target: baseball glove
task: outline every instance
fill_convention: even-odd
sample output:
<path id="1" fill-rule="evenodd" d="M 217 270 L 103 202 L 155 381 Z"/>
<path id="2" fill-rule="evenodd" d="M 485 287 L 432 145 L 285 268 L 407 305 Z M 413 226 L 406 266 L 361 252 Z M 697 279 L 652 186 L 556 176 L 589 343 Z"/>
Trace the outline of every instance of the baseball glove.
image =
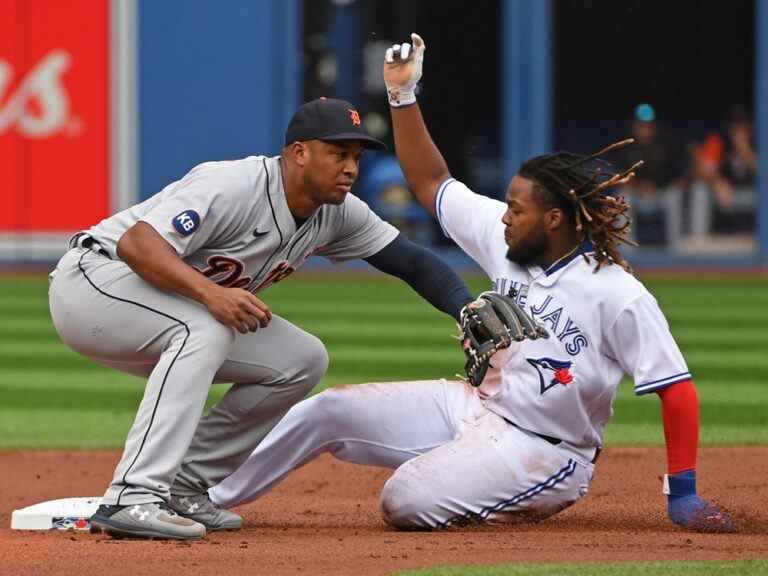
<path id="1" fill-rule="evenodd" d="M 498 351 L 509 347 L 513 341 L 519 342 L 525 339 L 549 338 L 548 334 L 544 327 L 525 312 L 512 297 L 503 296 L 493 292 L 483 292 L 476 300 L 468 304 L 461 310 L 459 327 L 461 332 L 460 339 L 466 357 L 465 370 L 469 383 L 476 387 L 481 384 L 490 365 L 491 357 Z"/>

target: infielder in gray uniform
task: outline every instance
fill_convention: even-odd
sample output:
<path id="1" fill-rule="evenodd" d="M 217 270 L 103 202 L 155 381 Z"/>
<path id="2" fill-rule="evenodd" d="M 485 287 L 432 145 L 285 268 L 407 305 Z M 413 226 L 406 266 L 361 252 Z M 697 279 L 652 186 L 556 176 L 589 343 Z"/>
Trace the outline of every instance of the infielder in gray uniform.
<path id="1" fill-rule="evenodd" d="M 285 413 L 320 381 L 329 359 L 321 340 L 274 314 L 255 294 L 288 276 L 311 255 L 318 254 L 336 261 L 362 258 L 380 270 L 402 278 L 434 306 L 456 318 L 462 306 L 473 299 L 459 278 L 429 251 L 406 240 L 350 192 L 364 148 L 382 148 L 383 144 L 365 134 L 354 106 L 341 100 L 319 99 L 302 106 L 290 121 L 282 155 L 201 164 L 154 196 L 74 236 L 51 277 L 50 310 L 60 338 L 74 350 L 102 364 L 149 379 L 114 477 L 91 524 L 117 537 L 202 538 L 208 530 L 239 529 L 243 519 L 212 504 L 206 490 L 234 472 Z M 213 382 L 235 383 L 205 417 L 204 402 Z"/>

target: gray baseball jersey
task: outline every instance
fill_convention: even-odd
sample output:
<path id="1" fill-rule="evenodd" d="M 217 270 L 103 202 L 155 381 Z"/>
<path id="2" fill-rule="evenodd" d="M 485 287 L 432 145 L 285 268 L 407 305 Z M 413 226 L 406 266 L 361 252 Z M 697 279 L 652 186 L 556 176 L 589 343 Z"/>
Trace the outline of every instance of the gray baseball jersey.
<path id="1" fill-rule="evenodd" d="M 342 205 L 324 205 L 298 227 L 287 205 L 280 170 L 280 157 L 251 156 L 240 160 L 203 163 L 195 167 L 183 178 L 168 185 L 158 194 L 99 223 L 88 231 L 112 257 L 116 257 L 116 245 L 123 233 L 139 221 L 147 222 L 174 248 L 184 261 L 221 285 L 244 288 L 255 293 L 288 276 L 315 253 L 337 261 L 371 256 L 389 244 L 398 234 L 397 229 L 382 220 L 360 199 L 349 193 Z"/>
<path id="2" fill-rule="evenodd" d="M 376 216 L 365 203 L 349 193 L 341 205 L 323 205 L 297 226 L 286 202 L 278 157 L 255 156 L 239 160 L 201 164 L 148 200 L 110 217 L 87 231 L 101 246 L 91 251 L 82 243 L 65 254 L 52 277 L 50 303 L 52 319 L 62 340 L 76 351 L 107 366 L 148 378 L 144 396 L 111 484 L 103 499 L 104 504 L 128 505 L 169 499 L 170 494 L 187 495 L 201 492 L 234 471 L 269 430 L 323 377 L 329 359 L 319 339 L 274 314 L 269 326 L 243 335 L 218 322 L 204 306 L 180 295 L 160 290 L 141 279 L 115 252 L 120 237 L 139 220 L 150 225 L 175 249 L 183 260 L 222 286 L 244 288 L 255 293 L 288 276 L 313 253 L 335 260 L 370 257 L 394 240 L 399 231 Z M 201 418 L 201 411 L 212 382 L 235 383 L 214 408 Z"/>

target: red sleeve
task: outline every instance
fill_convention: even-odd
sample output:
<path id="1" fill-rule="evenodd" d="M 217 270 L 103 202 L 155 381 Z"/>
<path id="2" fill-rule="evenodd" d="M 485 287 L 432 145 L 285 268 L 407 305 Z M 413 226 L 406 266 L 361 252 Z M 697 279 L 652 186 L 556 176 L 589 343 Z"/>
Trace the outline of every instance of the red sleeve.
<path id="1" fill-rule="evenodd" d="M 697 456 L 699 429 L 699 406 L 697 392 L 692 380 L 687 380 L 656 391 L 662 402 L 662 413 L 667 451 L 668 473 L 673 474 L 695 469 Z"/>

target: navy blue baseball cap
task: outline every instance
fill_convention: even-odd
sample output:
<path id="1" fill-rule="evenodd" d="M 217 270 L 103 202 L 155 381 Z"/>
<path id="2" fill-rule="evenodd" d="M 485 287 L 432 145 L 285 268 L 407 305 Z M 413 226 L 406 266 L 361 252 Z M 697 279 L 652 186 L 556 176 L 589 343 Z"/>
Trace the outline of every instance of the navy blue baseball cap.
<path id="1" fill-rule="evenodd" d="M 295 142 L 316 139 L 329 141 L 348 140 L 357 140 L 362 142 L 365 148 L 382 150 L 386 149 L 386 144 L 368 135 L 363 129 L 360 115 L 355 107 L 350 103 L 344 100 L 325 98 L 321 98 L 309 102 L 301 106 L 292 117 L 285 134 L 285 147 Z"/>

